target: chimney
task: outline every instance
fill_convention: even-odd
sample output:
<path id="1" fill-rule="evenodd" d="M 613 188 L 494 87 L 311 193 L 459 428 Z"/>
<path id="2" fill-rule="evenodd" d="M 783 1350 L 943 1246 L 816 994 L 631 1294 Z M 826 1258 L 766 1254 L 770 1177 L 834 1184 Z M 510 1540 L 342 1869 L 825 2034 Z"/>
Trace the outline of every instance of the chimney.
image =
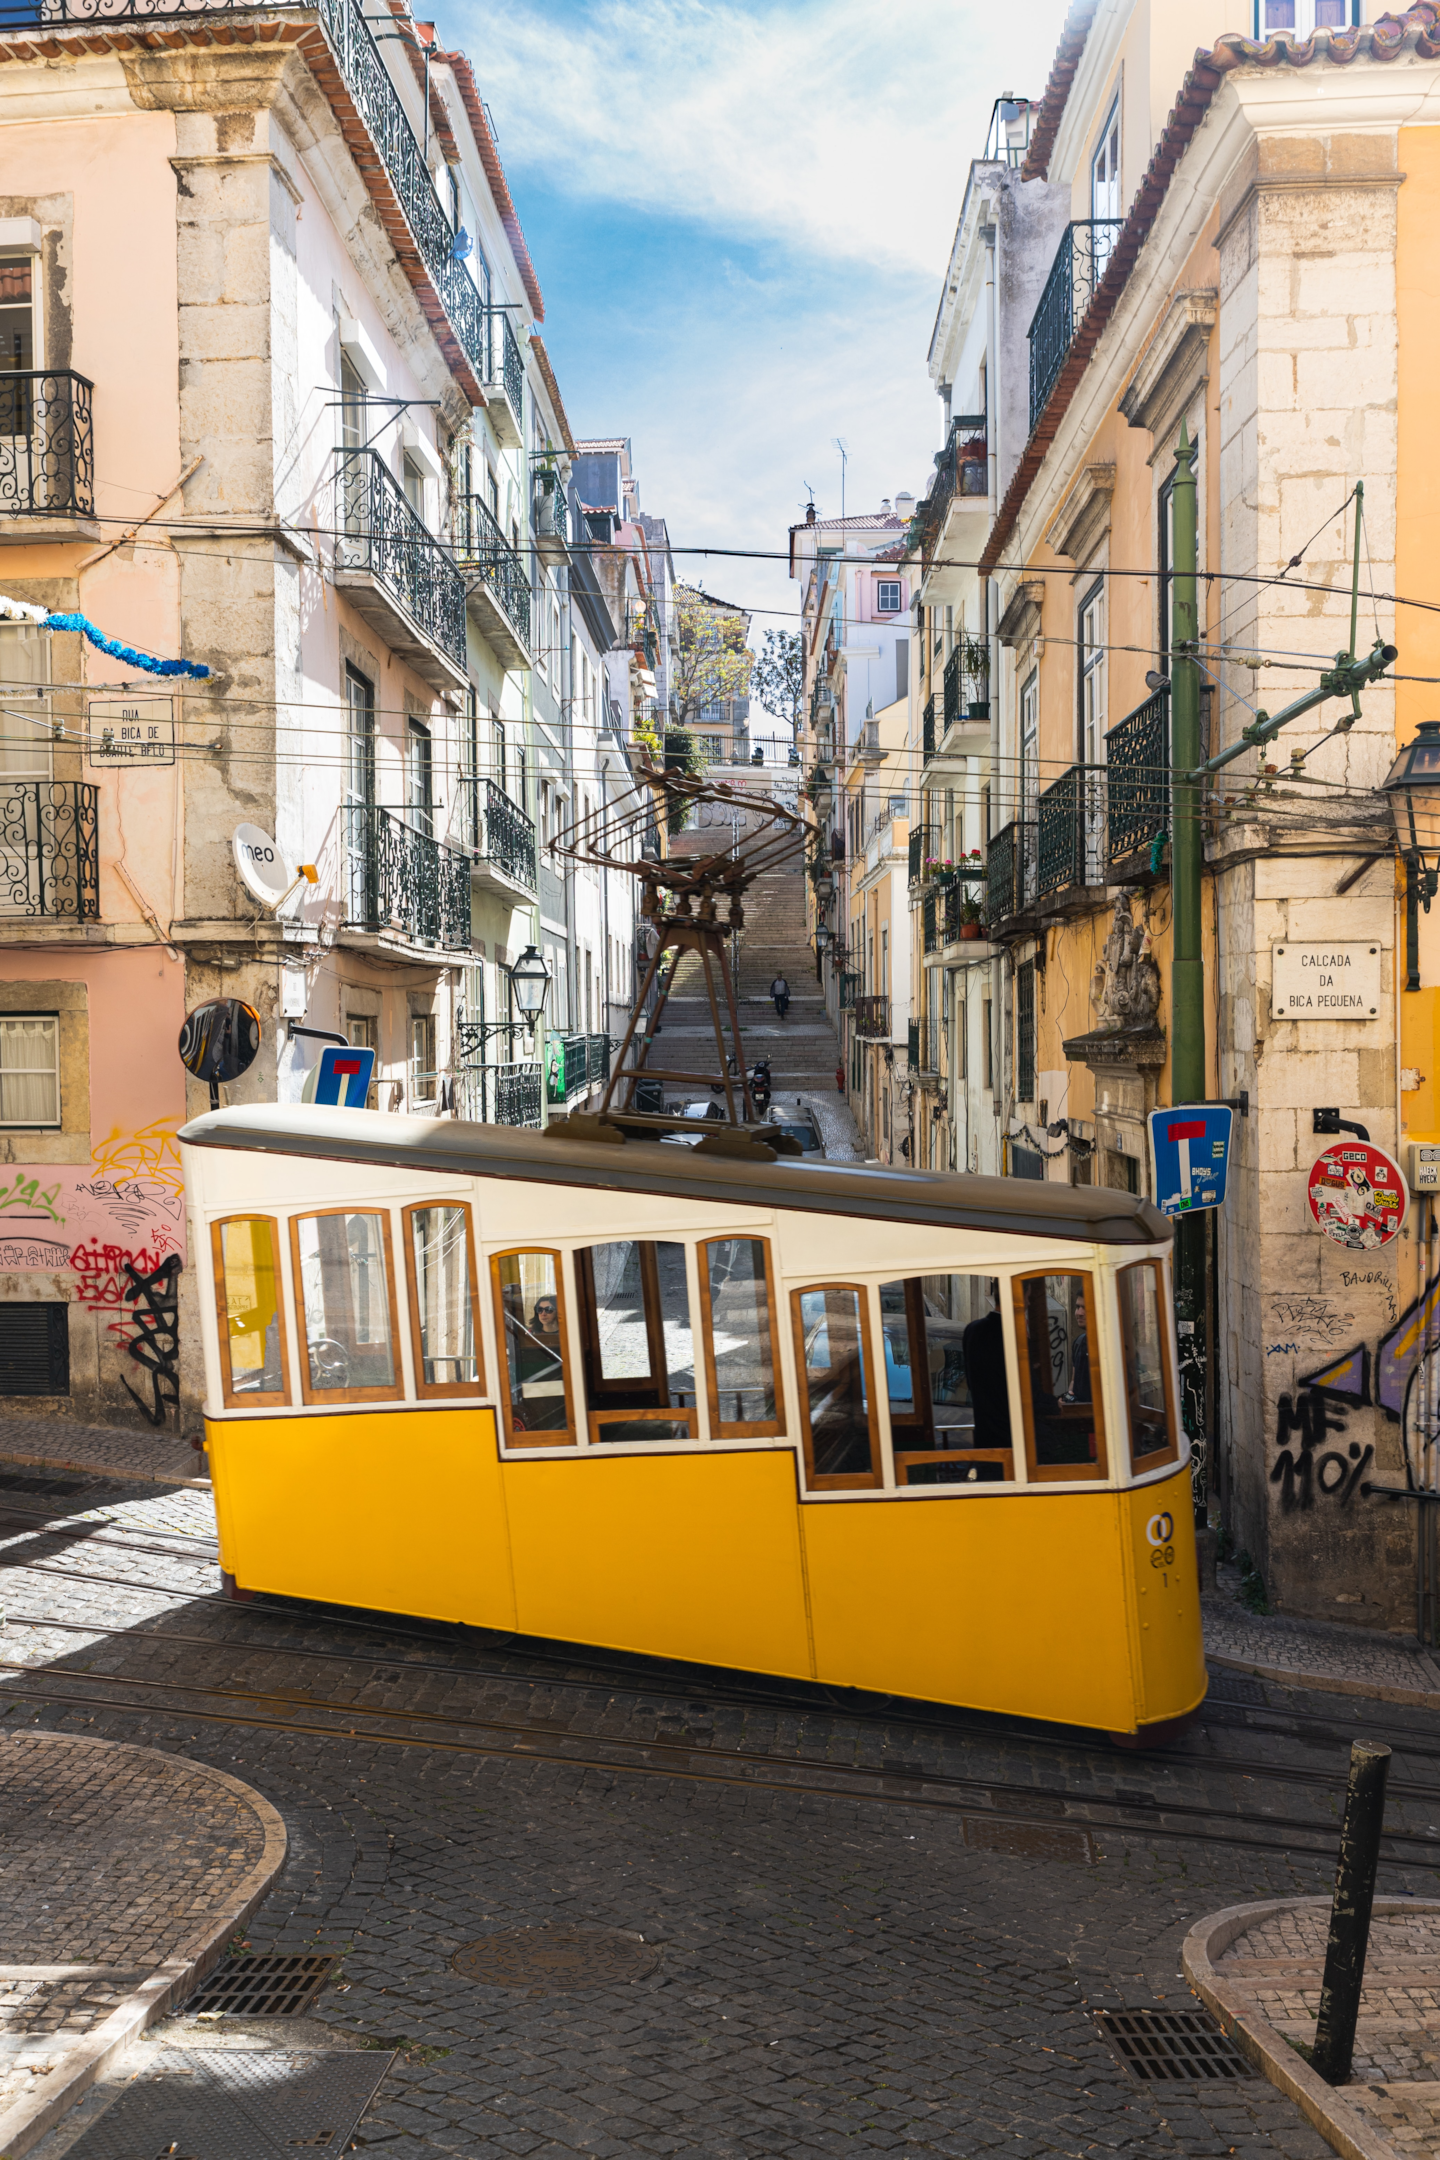
<path id="1" fill-rule="evenodd" d="M 913 495 L 907 492 L 898 493 L 895 499 L 895 512 L 898 517 L 907 522 L 913 517 L 915 506 L 915 499 Z"/>
<path id="2" fill-rule="evenodd" d="M 806 526 L 814 526 L 817 521 L 815 505 L 812 499 L 807 506 L 805 520 Z"/>
<path id="3" fill-rule="evenodd" d="M 881 507 L 881 514 L 888 517 L 893 514 L 890 498 L 882 498 Z"/>

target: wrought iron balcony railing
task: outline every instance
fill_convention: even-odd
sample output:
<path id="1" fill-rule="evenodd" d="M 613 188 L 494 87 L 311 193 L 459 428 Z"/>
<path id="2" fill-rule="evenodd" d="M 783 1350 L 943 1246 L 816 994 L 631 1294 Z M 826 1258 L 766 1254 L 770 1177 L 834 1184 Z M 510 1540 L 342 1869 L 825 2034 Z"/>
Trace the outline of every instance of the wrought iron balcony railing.
<path id="1" fill-rule="evenodd" d="M 930 955 L 939 949 L 943 916 L 943 906 L 940 895 L 932 891 L 924 896 L 921 907 L 923 952 Z"/>
<path id="2" fill-rule="evenodd" d="M 505 538 L 499 524 L 483 499 L 473 495 L 461 498 L 458 546 L 463 559 L 478 566 L 481 580 L 496 597 L 518 638 L 528 649 L 531 639 L 531 584 L 521 557 Z"/>
<path id="3" fill-rule="evenodd" d="M 553 468 L 542 467 L 535 472 L 534 523 L 537 539 L 568 545 L 569 539 L 568 503 L 560 473 Z"/>
<path id="4" fill-rule="evenodd" d="M 935 457 L 935 474 L 927 494 L 919 506 L 911 532 L 911 544 L 920 546 L 924 568 L 928 571 L 955 493 L 968 497 L 987 497 L 989 488 L 986 415 L 954 415 L 944 448 Z"/>
<path id="5" fill-rule="evenodd" d="M 0 919 L 53 917 L 83 920 L 99 918 L 98 788 L 90 783 L 12 779 L 0 781 Z"/>
<path id="6" fill-rule="evenodd" d="M 1032 431 L 1045 406 L 1078 327 L 1103 276 L 1122 225 L 1121 219 L 1075 221 L 1066 227 L 1029 329 L 1029 420 Z"/>
<path id="7" fill-rule="evenodd" d="M 923 878 L 925 862 L 930 858 L 938 838 L 938 829 L 929 825 L 917 825 L 911 829 L 908 842 L 908 874 L 910 883 L 915 884 Z"/>
<path id="8" fill-rule="evenodd" d="M 469 1121 L 536 1128 L 540 1121 L 540 1065 L 536 1062 L 515 1061 L 503 1063 L 475 1063 L 462 1066 L 457 1075 L 460 1114 Z"/>
<path id="9" fill-rule="evenodd" d="M 94 470 L 90 380 L 70 370 L 0 372 L 0 518 L 39 516 L 93 516 Z"/>
<path id="10" fill-rule="evenodd" d="M 346 806 L 348 868 L 347 923 L 355 928 L 398 935 L 409 941 L 454 950 L 471 948 L 471 900 L 468 858 L 375 805 Z"/>
<path id="11" fill-rule="evenodd" d="M 488 310 L 489 320 L 485 383 L 502 385 L 517 423 L 523 423 L 523 395 L 524 373 L 522 353 L 508 311 L 502 307 Z"/>
<path id="12" fill-rule="evenodd" d="M 925 1019 L 910 1019 L 907 1031 L 907 1057 L 910 1070 L 924 1077 L 939 1075 L 940 1068 L 941 1023 L 934 1017 Z"/>
<path id="13" fill-rule="evenodd" d="M 855 1034 L 861 1038 L 889 1040 L 890 1028 L 890 1000 L 887 994 L 869 993 L 855 997 Z"/>
<path id="14" fill-rule="evenodd" d="M 504 789 L 488 778 L 470 780 L 474 805 L 471 822 L 471 842 L 478 856 L 532 892 L 536 889 L 536 835 L 534 822 Z"/>
<path id="15" fill-rule="evenodd" d="M 961 713 L 962 648 L 957 645 L 950 655 L 945 665 L 943 679 L 943 727 L 946 731 L 959 720 Z"/>
<path id="16" fill-rule="evenodd" d="M 854 1010 L 861 976 L 857 971 L 847 971 L 842 968 L 837 972 L 838 1002 L 840 1010 Z"/>
<path id="17" fill-rule="evenodd" d="M 399 604 L 423 634 L 463 671 L 466 665 L 465 593 L 463 580 L 449 551 L 432 535 L 411 506 L 380 452 L 366 448 L 343 448 L 336 451 L 339 528 L 336 543 L 337 569 L 369 571 Z"/>
<path id="18" fill-rule="evenodd" d="M 547 1101 L 552 1104 L 562 1104 L 609 1076 L 611 1045 L 608 1035 L 573 1034 L 550 1043 L 550 1067 L 547 1086 Z"/>
<path id="19" fill-rule="evenodd" d="M 1038 899 L 1069 889 L 1105 882 L 1107 769 L 1076 764 L 1038 798 L 1038 850 L 1035 893 Z"/>
<path id="20" fill-rule="evenodd" d="M 1013 820 L 994 836 L 987 849 L 985 914 L 991 928 L 1024 911 L 1028 898 L 1033 896 L 1035 876 L 1036 835 L 1034 823 L 1026 820 Z"/>
<path id="21" fill-rule="evenodd" d="M 938 735 L 936 725 L 936 699 L 933 694 L 927 699 L 922 716 L 922 760 L 927 762 L 933 759 L 936 753 Z"/>
<path id="22" fill-rule="evenodd" d="M 1170 736 L 1168 692 L 1158 691 L 1106 733 L 1108 781 L 1108 860 L 1113 863 L 1149 846 L 1168 828 L 1170 789 Z"/>

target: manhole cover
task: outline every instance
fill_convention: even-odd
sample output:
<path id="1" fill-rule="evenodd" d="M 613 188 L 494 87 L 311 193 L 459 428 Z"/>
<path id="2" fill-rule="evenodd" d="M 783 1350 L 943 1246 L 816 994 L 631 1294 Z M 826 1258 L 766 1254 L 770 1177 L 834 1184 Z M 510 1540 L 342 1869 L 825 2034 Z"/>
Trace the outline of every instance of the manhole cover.
<path id="1" fill-rule="evenodd" d="M 1208 1682 L 1208 1695 L 1211 1702 L 1263 1707 L 1267 1704 L 1266 1691 L 1259 1681 L 1226 1673 L 1211 1672 Z"/>
<path id="2" fill-rule="evenodd" d="M 1254 2074 L 1248 2062 L 1204 2011 L 1142 2009 L 1096 2012 L 1097 2023 L 1124 2066 L 1140 2082 L 1208 2082 L 1248 2078 Z"/>
<path id="3" fill-rule="evenodd" d="M 235 1957 L 213 1970 L 185 2004 L 185 2014 L 192 2016 L 202 2011 L 217 2011 L 232 2015 L 265 2016 L 298 2016 L 305 2011 L 336 1964 L 334 1957 L 259 1953 Z"/>
<path id="4" fill-rule="evenodd" d="M 1096 1857 L 1094 1842 L 1089 1831 L 1081 1827 L 1019 1822 L 967 1815 L 963 1819 L 963 1833 L 966 1846 L 1016 1857 L 1094 1864 Z"/>
<path id="5" fill-rule="evenodd" d="M 557 1991 L 630 1983 L 649 1974 L 659 1962 L 659 1952 L 636 1935 L 612 1929 L 536 1928 L 506 1931 L 483 1937 L 456 1952 L 451 1965 L 461 1976 L 481 1984 L 511 1988 L 538 1988 Z"/>

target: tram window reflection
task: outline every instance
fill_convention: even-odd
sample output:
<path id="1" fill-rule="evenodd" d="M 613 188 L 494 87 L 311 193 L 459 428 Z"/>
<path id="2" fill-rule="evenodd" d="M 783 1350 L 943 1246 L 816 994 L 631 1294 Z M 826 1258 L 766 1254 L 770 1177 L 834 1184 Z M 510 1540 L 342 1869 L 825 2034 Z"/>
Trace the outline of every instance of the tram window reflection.
<path id="1" fill-rule="evenodd" d="M 546 1250 L 525 1250 L 495 1256 L 492 1263 L 497 1299 L 497 1320 L 505 1366 L 505 1407 L 507 1438 L 512 1445 L 563 1445 L 573 1443 L 564 1306 L 558 1255 Z"/>
<path id="2" fill-rule="evenodd" d="M 864 1290 L 848 1285 L 825 1285 L 793 1293 L 798 1358 L 802 1371 L 807 1482 L 813 1486 L 871 1486 L 879 1483 L 877 1426 L 868 1347 Z"/>
<path id="3" fill-rule="evenodd" d="M 576 1256 L 578 1293 L 581 1301 L 585 1388 L 591 1440 L 597 1442 L 688 1440 L 698 1437 L 695 1358 L 683 1244 L 669 1241 L 620 1240 L 582 1250 Z"/>
<path id="4" fill-rule="evenodd" d="M 892 1281 L 880 1287 L 881 1325 L 897 1482 L 910 1485 L 996 1482 L 1013 1476 L 1008 1374 L 997 1282 L 990 1276 L 956 1274 Z"/>
<path id="5" fill-rule="evenodd" d="M 1117 1278 L 1130 1431 L 1131 1458 L 1135 1469 L 1151 1469 L 1178 1457 L 1178 1432 L 1162 1305 L 1163 1284 L 1159 1262 L 1149 1260 L 1122 1269 Z"/>
<path id="6" fill-rule="evenodd" d="M 282 1404 L 289 1401 L 276 1223 L 270 1218 L 242 1218 L 214 1225 L 213 1242 L 225 1402 L 240 1405 L 266 1398 Z"/>
<path id="7" fill-rule="evenodd" d="M 395 1344 L 395 1312 L 387 1217 L 377 1213 L 336 1210 L 291 1220 L 294 1262 L 305 1328 L 305 1399 L 328 1398 L 347 1400 L 398 1396 Z"/>
<path id="8" fill-rule="evenodd" d="M 718 1238 L 699 1247 L 703 1328 L 706 1352 L 712 1436 L 718 1438 L 776 1435 L 782 1430 L 773 1342 L 774 1314 L 768 1241 L 754 1238 Z"/>
<path id="9" fill-rule="evenodd" d="M 1097 1345 L 1092 1356 L 1092 1329 L 1096 1314 L 1094 1283 L 1087 1273 L 1067 1272 L 1014 1278 L 1015 1321 L 1031 1475 L 1043 1479 L 1082 1479 L 1106 1476 L 1105 1440 Z"/>
<path id="10" fill-rule="evenodd" d="M 459 1203 L 429 1207 L 416 1206 L 405 1209 L 405 1248 L 412 1308 L 412 1332 L 418 1392 L 422 1396 L 474 1393 L 480 1388 L 482 1376 L 476 1308 L 472 1241 L 469 1208 Z"/>

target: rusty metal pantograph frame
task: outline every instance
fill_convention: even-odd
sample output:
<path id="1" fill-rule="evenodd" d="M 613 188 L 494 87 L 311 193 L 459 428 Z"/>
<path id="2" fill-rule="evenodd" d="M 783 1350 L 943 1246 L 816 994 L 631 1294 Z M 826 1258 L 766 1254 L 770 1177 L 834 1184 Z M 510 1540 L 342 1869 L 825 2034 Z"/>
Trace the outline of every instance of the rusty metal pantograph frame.
<path id="1" fill-rule="evenodd" d="M 744 924 L 743 894 L 759 875 L 775 867 L 805 832 L 802 819 L 773 799 L 676 771 L 666 773 L 642 757 L 632 811 L 611 804 L 591 812 L 548 843 L 550 853 L 632 875 L 642 884 L 641 916 L 655 941 L 598 1113 L 675 1123 L 634 1109 L 635 1092 L 641 1080 L 682 1083 L 723 1094 L 729 1124 L 736 1129 L 759 1122 L 750 1090 L 733 977 L 724 948 Z M 680 957 L 687 950 L 699 954 L 716 1046 L 716 1069 L 704 1072 L 656 1065 L 651 1058 Z M 712 803 L 740 809 L 759 819 L 759 831 L 717 853 L 657 861 L 642 854 L 640 842 L 661 808 L 677 797 L 690 807 Z M 726 1036 L 727 1017 L 736 1071 L 731 1074 Z M 657 992 L 653 1009 L 645 1010 L 652 991 Z M 634 1063 L 626 1063 L 634 1044 Z"/>

